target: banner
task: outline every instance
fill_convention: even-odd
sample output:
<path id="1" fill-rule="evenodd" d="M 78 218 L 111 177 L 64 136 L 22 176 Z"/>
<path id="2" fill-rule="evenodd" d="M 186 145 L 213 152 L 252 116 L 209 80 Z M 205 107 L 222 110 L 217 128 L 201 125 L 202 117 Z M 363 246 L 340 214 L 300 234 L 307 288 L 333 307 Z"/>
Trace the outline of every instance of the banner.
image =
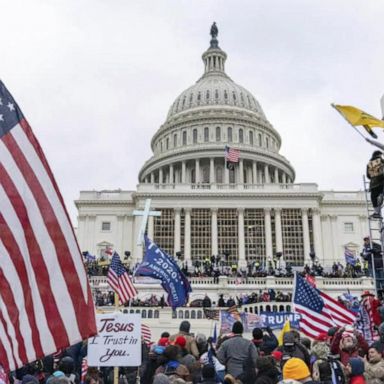
<path id="1" fill-rule="evenodd" d="M 265 328 L 269 327 L 273 330 L 278 329 L 282 329 L 286 320 L 290 320 L 291 328 L 299 329 L 299 321 L 301 316 L 297 313 L 287 312 L 262 312 L 258 315 L 244 312 L 240 314 L 242 324 L 244 328 L 244 332 L 251 332 L 255 328 Z M 231 332 L 233 323 L 237 320 L 230 314 L 226 311 L 221 311 L 221 332 L 226 333 Z"/>
<path id="2" fill-rule="evenodd" d="M 145 253 L 143 261 L 136 270 L 135 274 L 141 276 L 145 276 L 160 280 L 163 288 L 168 294 L 167 302 L 174 309 L 178 307 L 183 306 L 188 302 L 189 294 L 192 290 L 190 285 L 187 279 L 173 259 L 146 236 L 145 237 Z"/>
<path id="3" fill-rule="evenodd" d="M 96 314 L 97 327 L 98 331 L 98 335 L 92 338 L 88 339 L 88 366 L 92 366 L 96 367 L 103 366 L 132 366 L 136 367 L 141 365 L 141 318 L 140 314 L 110 313 L 112 314 Z"/>

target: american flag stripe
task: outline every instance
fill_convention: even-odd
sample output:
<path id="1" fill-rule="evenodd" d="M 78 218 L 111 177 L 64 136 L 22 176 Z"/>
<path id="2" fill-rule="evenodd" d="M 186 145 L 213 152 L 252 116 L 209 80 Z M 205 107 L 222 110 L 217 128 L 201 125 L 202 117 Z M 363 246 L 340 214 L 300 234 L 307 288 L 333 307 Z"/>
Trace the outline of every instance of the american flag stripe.
<path id="1" fill-rule="evenodd" d="M 79 284 L 79 279 L 71 279 L 71 274 L 76 275 L 77 271 L 71 263 L 72 258 L 68 257 L 67 260 L 57 257 L 60 250 L 69 256 L 74 250 L 68 248 L 60 222 L 59 215 L 64 211 L 60 207 L 58 199 L 54 199 L 54 191 L 48 177 L 44 177 L 44 173 L 37 155 L 33 157 L 32 149 L 27 142 L 22 143 L 25 136 L 22 129 L 14 128 L 11 132 L 16 134 L 20 133 L 19 141 L 23 146 L 23 152 L 14 139 L 8 134 L 4 141 L 13 158 L 18 159 L 19 167 L 24 176 L 25 182 L 20 184 L 19 190 L 23 191 L 30 186 L 32 193 L 37 205 L 37 215 L 41 217 L 48 236 L 41 237 L 38 242 L 42 244 L 50 243 L 52 249 L 47 253 L 43 252 L 43 256 L 47 255 L 45 262 L 50 268 L 49 273 L 50 276 L 56 276 L 57 279 L 50 279 L 53 286 L 53 292 L 60 296 L 56 302 L 61 303 L 65 296 L 67 296 L 63 302 L 72 304 L 66 310 L 61 310 L 61 316 L 63 319 L 64 323 L 77 316 L 77 324 L 81 326 L 84 322 L 82 321 L 80 312 L 86 303 L 82 303 L 80 291 L 84 293 L 83 286 Z M 81 340 L 79 333 L 74 326 L 69 328 L 72 333 L 68 337 Z M 50 258 L 55 257 L 55 264 L 46 262 L 49 254 Z M 34 228 L 34 234 L 41 233 L 40 226 Z M 67 273 L 60 273 L 60 268 L 57 268 L 56 263 L 61 266 L 61 271 L 67 269 Z M 68 290 L 60 290 L 58 287 L 67 285 Z M 30 156 L 29 163 L 24 155 L 26 153 Z M 79 296 L 77 302 L 73 302 L 74 296 Z M 44 216 L 38 213 L 44 211 Z M 86 271 L 82 267 L 84 276 Z M 75 308 L 73 304 L 77 304 Z"/>
<path id="2" fill-rule="evenodd" d="M 296 273 L 295 286 L 293 297 L 294 311 L 301 315 L 300 324 L 300 328 L 303 333 L 311 337 L 315 337 L 322 333 L 327 332 L 329 328 L 336 326 L 344 326 L 348 324 L 353 324 L 356 318 L 354 314 L 345 308 L 333 298 L 311 286 L 308 282 L 297 274 Z"/>
<path id="3" fill-rule="evenodd" d="M 28 276 L 27 271 L 22 261 L 22 257 L 19 248 L 15 247 L 13 250 L 13 258 L 17 265 L 13 264 L 11 256 L 1 240 L 0 241 L 0 254 L 2 254 L 5 262 L 2 268 L 4 272 L 5 276 L 9 276 L 9 278 L 12 282 L 12 287 L 15 297 L 17 297 L 18 308 L 21 314 L 22 330 L 26 333 L 25 340 L 26 344 L 31 339 L 38 355 L 43 354 L 43 350 L 40 341 L 39 336 L 40 332 L 44 336 L 47 325 L 43 320 L 39 325 L 43 328 L 39 330 L 38 325 L 36 320 L 37 316 L 34 311 L 32 300 L 39 300 L 39 309 L 44 310 L 40 299 L 37 295 L 37 292 L 32 292 L 26 284 L 21 284 L 18 275 L 20 275 L 22 280 L 28 281 Z M 0 213 L 0 224 L 4 231 L 9 231 L 5 235 L 6 238 L 12 239 L 13 237 L 11 232 L 6 224 L 2 215 Z M 31 328 L 28 327 L 25 322 L 28 324 L 28 320 Z M 12 243 L 16 243 L 13 238 Z"/>
<path id="4" fill-rule="evenodd" d="M 24 195 L 29 201 L 29 207 L 25 206 L 21 195 L 8 184 L 10 177 L 4 172 L 4 178 L 1 177 L 1 181 L 5 187 L 5 195 L 12 196 L 9 200 L 0 195 L 0 207 L 6 216 L 6 222 L 18 225 L 20 231 L 24 228 L 27 234 L 26 238 L 26 242 L 14 244 L 9 247 L 8 251 L 13 254 L 13 248 L 17 245 L 19 249 L 24 249 L 29 251 L 28 258 L 31 262 L 32 269 L 38 285 L 38 290 L 42 298 L 45 308 L 48 325 L 55 340 L 55 343 L 59 345 L 68 343 L 64 322 L 73 319 L 73 309 L 71 305 L 67 310 L 57 303 L 65 304 L 69 302 L 69 292 L 60 288 L 65 282 L 59 268 L 56 267 L 59 263 L 56 256 L 56 251 L 50 237 L 46 235 L 44 231 L 45 225 L 39 209 L 34 203 L 34 197 L 26 184 L 22 182 L 22 175 L 16 169 L 13 175 L 13 179 L 19 186 L 18 190 L 24 190 Z M 54 258 L 54 263 L 48 263 L 48 257 Z M 79 333 L 77 331 L 73 336 L 74 329 L 71 336 L 78 338 Z M 17 235 L 23 232 L 16 231 Z M 0 156 L 2 155 L 0 144 Z M 20 240 L 25 239 L 21 235 Z M 56 328 L 56 332 L 52 332 Z"/>
<path id="5" fill-rule="evenodd" d="M 147 325 L 142 323 L 141 328 L 141 333 L 143 337 L 144 342 L 148 345 L 150 345 L 152 340 L 152 337 L 150 327 Z"/>
<path id="6" fill-rule="evenodd" d="M 0 349 L 0 359 L 7 371 L 15 369 L 25 364 L 73 344 L 96 333 L 96 328 L 93 302 L 81 256 L 62 198 L 41 148 L 26 121 L 4 85 L 0 81 L 0 111 L 2 115 L 0 126 L 0 276 L 2 279 L 0 289 L 0 344 L 5 347 Z"/>
<path id="7" fill-rule="evenodd" d="M 231 148 L 227 146 L 225 149 L 225 157 L 227 160 L 227 161 L 236 163 L 239 162 L 240 152 L 238 149 L 232 148 Z"/>

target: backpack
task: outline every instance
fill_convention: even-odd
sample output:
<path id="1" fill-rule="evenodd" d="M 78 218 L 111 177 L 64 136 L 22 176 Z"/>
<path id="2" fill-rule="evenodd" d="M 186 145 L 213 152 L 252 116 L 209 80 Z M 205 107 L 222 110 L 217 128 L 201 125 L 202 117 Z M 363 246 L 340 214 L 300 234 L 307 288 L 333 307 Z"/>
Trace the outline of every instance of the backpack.
<path id="1" fill-rule="evenodd" d="M 377 177 L 383 175 L 384 171 L 383 162 L 381 157 L 374 159 L 369 161 L 367 170 L 370 177 Z"/>

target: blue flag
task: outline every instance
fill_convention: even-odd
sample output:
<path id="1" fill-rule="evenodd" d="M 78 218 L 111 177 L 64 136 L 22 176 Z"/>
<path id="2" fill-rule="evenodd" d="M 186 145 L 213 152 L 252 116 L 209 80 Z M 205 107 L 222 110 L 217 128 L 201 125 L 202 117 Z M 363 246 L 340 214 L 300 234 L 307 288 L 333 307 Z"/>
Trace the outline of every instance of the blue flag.
<path id="1" fill-rule="evenodd" d="M 189 294 L 192 290 L 190 285 L 187 279 L 175 262 L 167 253 L 162 250 L 145 235 L 145 253 L 143 261 L 138 267 L 135 273 L 137 275 L 151 277 L 155 279 L 161 280 L 163 289 L 168 293 L 168 304 L 174 309 L 184 305 L 188 302 Z"/>
<path id="2" fill-rule="evenodd" d="M 351 265 L 354 266 L 356 265 L 357 261 L 355 254 L 349 249 L 346 246 L 345 249 L 344 254 L 346 263 Z"/>

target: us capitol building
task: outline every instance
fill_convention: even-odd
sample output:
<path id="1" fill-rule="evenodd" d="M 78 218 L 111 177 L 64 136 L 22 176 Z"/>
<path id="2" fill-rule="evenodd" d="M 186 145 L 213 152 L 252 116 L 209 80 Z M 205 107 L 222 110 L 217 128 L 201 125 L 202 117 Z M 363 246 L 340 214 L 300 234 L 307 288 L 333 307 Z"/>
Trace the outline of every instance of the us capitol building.
<path id="1" fill-rule="evenodd" d="M 166 251 L 191 265 L 212 255 L 219 255 L 230 264 L 235 263 L 243 267 L 254 261 L 264 264 L 278 253 L 282 253 L 284 261 L 300 267 L 309 262 L 309 254 L 314 253 L 321 264 L 330 267 L 335 260 L 344 263 L 344 247 L 358 254 L 361 249 L 363 237 L 368 234 L 367 212 L 364 191 L 320 191 L 315 183 L 296 183 L 294 166 L 279 152 L 282 142 L 278 130 L 269 122 L 260 104 L 250 92 L 233 81 L 225 71 L 227 55 L 218 45 L 217 30 L 214 24 L 211 31 L 210 47 L 202 54 L 204 72 L 197 82 L 179 95 L 170 107 L 166 120 L 154 134 L 150 144 L 154 155 L 146 161 L 139 172 L 137 190 L 81 191 L 79 199 L 75 201 L 78 211 L 78 223 L 77 234 L 81 250 L 100 256 L 110 246 L 122 255 L 127 251 L 131 252 L 132 262 L 141 261 L 143 253 L 142 247 L 136 245 L 142 217 L 133 215 L 134 210 L 143 209 L 146 199 L 151 199 L 151 210 L 161 211 L 161 217 L 149 217 L 147 234 Z M 239 161 L 231 171 L 225 166 L 224 149 L 226 145 L 240 151 Z"/>

